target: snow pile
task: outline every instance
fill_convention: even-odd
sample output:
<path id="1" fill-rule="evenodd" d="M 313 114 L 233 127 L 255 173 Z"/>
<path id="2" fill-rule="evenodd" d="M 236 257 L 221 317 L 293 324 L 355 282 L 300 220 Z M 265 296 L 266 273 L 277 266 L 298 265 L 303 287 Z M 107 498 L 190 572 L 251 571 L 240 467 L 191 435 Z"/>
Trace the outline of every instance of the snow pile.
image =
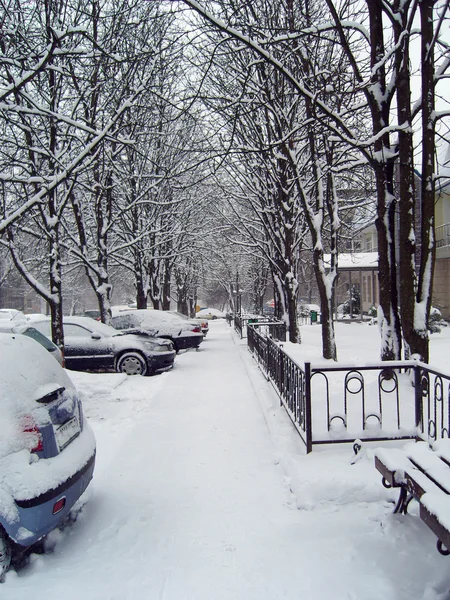
<path id="1" fill-rule="evenodd" d="M 374 446 L 364 444 L 356 458 L 351 445 L 318 448 L 308 456 L 271 386 L 247 351 L 246 340 L 240 340 L 224 321 L 211 322 L 210 334 L 199 352 L 178 355 L 172 372 L 151 378 L 73 373 L 74 381 L 83 394 L 85 412 L 95 432 L 98 449 L 96 471 L 83 509 L 74 525 L 51 536 L 52 553 L 33 557 L 26 568 L 8 574 L 2 591 L 9 600 L 47 600 L 74 599 L 169 600 L 344 600 L 360 598 L 367 600 L 444 600 L 449 591 L 448 559 L 439 555 L 435 548 L 436 538 L 417 517 L 391 514 L 397 492 L 385 489 L 373 464 Z M 378 355 L 378 343 L 372 344 L 369 334 L 362 336 L 360 325 L 350 324 L 338 329 L 338 344 L 341 360 L 356 360 L 359 353 L 367 360 Z M 320 348 L 320 326 L 301 329 L 307 352 Z M 443 341 L 440 351 L 448 365 L 448 338 L 432 337 L 432 355 Z"/>

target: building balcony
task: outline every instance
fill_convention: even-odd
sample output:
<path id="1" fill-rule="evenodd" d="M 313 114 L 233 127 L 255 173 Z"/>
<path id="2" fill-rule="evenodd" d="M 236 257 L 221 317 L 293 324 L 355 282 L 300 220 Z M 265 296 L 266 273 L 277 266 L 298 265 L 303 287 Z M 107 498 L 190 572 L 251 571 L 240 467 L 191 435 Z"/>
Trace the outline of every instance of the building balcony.
<path id="1" fill-rule="evenodd" d="M 446 224 L 435 227 L 436 251 L 436 258 L 446 258 L 450 257 L 450 223 L 446 223 Z"/>
<path id="2" fill-rule="evenodd" d="M 440 226 L 435 227 L 436 244 L 436 248 L 440 248 L 450 246 L 450 222 Z"/>

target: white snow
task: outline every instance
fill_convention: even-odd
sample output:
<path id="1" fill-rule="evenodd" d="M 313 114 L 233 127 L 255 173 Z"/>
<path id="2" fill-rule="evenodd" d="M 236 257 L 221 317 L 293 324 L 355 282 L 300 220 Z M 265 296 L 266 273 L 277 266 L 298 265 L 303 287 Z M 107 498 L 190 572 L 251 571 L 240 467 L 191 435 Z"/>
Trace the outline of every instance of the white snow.
<path id="1" fill-rule="evenodd" d="M 195 314 L 196 318 L 214 318 L 212 317 L 221 318 L 225 318 L 226 314 L 226 313 L 222 311 L 215 308 L 203 308 L 205 309 L 201 309 Z"/>
<path id="2" fill-rule="evenodd" d="M 75 402 L 73 384 L 54 358 L 39 345 L 26 336 L 10 334 L 0 334 L 1 339 L 0 384 L 1 409 L 0 432 L 0 510 L 12 523 L 16 518 L 16 508 L 12 502 L 12 498 L 19 500 L 32 498 L 60 485 L 89 460 L 95 450 L 95 439 L 87 422 L 82 434 L 58 455 L 38 461 L 36 456 L 30 456 L 30 449 L 36 445 L 36 435 L 32 428 L 37 424 L 44 425 L 48 423 L 48 412 L 45 406 L 34 401 L 54 390 L 64 388 L 65 401 L 73 406 Z M 26 370 L 22 367 L 27 356 Z M 16 369 L 20 363 L 22 368 Z"/>
<path id="3" fill-rule="evenodd" d="M 340 270 L 347 269 L 354 269 L 369 268 L 378 269 L 378 252 L 359 252 L 357 253 L 340 253 L 338 256 Z M 331 259 L 329 254 L 324 254 L 324 261 L 328 268 L 331 263 Z"/>
<path id="4" fill-rule="evenodd" d="M 97 466 L 77 521 L 50 536 L 47 546 L 54 551 L 32 557 L 27 567 L 9 572 L 0 588 L 1 597 L 10 600 L 98 600 L 361 600 L 435 600 L 447 598 L 450 586 L 449 561 L 435 550 L 436 538 L 417 516 L 391 514 L 397 493 L 384 488 L 373 464 L 373 447 L 364 447 L 354 465 L 352 447 L 324 447 L 307 456 L 275 393 L 247 351 L 245 339 L 241 341 L 223 319 L 210 323 L 210 331 L 199 352 L 185 352 L 177 356 L 174 370 L 151 378 L 69 372 L 82 395 L 84 411 L 97 439 Z M 379 334 L 376 328 L 354 323 L 337 325 L 336 334 L 340 361 L 379 359 Z M 431 337 L 431 355 L 436 367 L 450 371 L 449 328 Z M 302 327 L 305 351 L 320 346 L 321 326 Z"/>

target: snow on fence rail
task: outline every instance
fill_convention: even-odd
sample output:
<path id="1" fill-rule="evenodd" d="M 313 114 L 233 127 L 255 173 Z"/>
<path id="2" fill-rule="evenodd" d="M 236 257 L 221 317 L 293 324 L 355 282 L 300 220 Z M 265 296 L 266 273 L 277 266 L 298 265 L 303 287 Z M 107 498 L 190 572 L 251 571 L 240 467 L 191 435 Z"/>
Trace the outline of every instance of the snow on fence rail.
<path id="1" fill-rule="evenodd" d="M 403 439 L 422 439 L 429 442 L 450 436 L 450 375 L 433 370 L 428 365 L 415 361 L 392 361 L 358 367 L 341 365 L 315 367 L 308 363 L 302 367 L 284 352 L 279 342 L 262 333 L 250 323 L 247 328 L 248 347 L 268 379 L 272 383 L 309 453 L 314 445 L 336 443 L 352 443 L 357 439 L 372 441 Z"/>
<path id="2" fill-rule="evenodd" d="M 237 333 L 240 335 L 241 339 L 245 336 L 245 332 L 247 329 L 247 325 L 254 325 L 263 335 L 267 335 L 281 341 L 286 341 L 286 326 L 285 322 L 274 320 L 273 318 L 261 316 L 251 317 L 243 317 L 237 314 L 234 318 L 234 327 Z"/>

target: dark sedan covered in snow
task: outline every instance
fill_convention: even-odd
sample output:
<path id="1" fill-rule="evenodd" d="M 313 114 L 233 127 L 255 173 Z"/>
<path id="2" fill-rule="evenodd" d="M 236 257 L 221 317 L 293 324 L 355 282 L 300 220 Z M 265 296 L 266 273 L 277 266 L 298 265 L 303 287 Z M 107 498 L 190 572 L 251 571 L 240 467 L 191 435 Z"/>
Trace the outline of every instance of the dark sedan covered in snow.
<path id="1" fill-rule="evenodd" d="M 184 350 L 193 348 L 198 349 L 204 337 L 199 324 L 193 324 L 168 311 L 138 309 L 140 310 L 123 310 L 116 312 L 113 309 L 113 316 L 111 320 L 111 325 L 116 329 L 127 332 L 136 332 L 171 340 L 174 345 L 176 351 Z"/>
<path id="2" fill-rule="evenodd" d="M 130 375 L 148 375 L 171 369 L 173 365 L 176 353 L 170 340 L 149 337 L 144 335 L 127 334 L 88 317 L 75 317 L 64 317 L 63 321 L 64 331 L 64 348 L 65 364 L 68 369 L 93 371 L 106 370 L 113 370 Z M 34 321 L 32 326 L 50 338 L 50 320 Z"/>
<path id="3" fill-rule="evenodd" d="M 208 334 L 209 330 L 209 324 L 206 318 L 191 318 L 179 312 L 175 311 L 169 311 L 169 313 L 187 322 L 194 327 L 199 327 L 204 337 Z"/>

